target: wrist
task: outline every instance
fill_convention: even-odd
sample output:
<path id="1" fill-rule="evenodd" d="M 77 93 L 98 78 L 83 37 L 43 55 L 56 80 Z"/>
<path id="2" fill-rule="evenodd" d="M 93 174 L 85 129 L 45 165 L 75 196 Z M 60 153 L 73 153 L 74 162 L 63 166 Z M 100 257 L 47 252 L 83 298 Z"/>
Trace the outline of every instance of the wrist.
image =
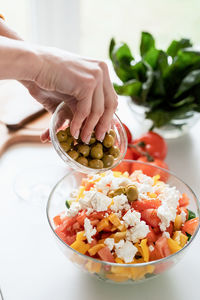
<path id="1" fill-rule="evenodd" d="M 41 66 L 41 59 L 38 54 L 36 50 L 28 44 L 22 41 L 16 41 L 8 38 L 0 37 L 0 79 L 5 79 L 28 80 L 34 80 L 40 70 Z"/>

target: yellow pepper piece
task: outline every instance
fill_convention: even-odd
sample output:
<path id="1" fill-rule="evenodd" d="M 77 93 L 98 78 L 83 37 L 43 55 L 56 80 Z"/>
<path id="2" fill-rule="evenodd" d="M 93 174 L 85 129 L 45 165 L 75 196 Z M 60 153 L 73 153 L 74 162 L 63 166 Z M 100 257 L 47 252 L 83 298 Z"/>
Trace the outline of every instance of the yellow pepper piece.
<path id="1" fill-rule="evenodd" d="M 175 233 L 174 231 L 173 237 L 172 239 L 176 241 L 181 247 L 185 247 L 184 246 L 186 243 L 188 239 L 188 237 L 180 231 L 176 231 Z"/>
<path id="2" fill-rule="evenodd" d="M 80 198 L 82 198 L 85 190 L 85 186 L 80 186 L 78 195 L 77 196 L 76 201 L 79 201 Z"/>
<path id="3" fill-rule="evenodd" d="M 140 246 L 142 250 L 142 255 L 144 259 L 145 262 L 148 262 L 149 260 L 149 248 L 147 244 L 147 239 L 143 239 L 140 244 Z"/>
<path id="4" fill-rule="evenodd" d="M 129 173 L 126 171 L 121 175 L 124 177 L 128 178 L 129 177 Z"/>
<path id="5" fill-rule="evenodd" d="M 111 238 L 114 238 L 116 244 L 117 243 L 122 239 L 125 239 L 126 235 L 126 231 L 122 232 L 118 232 L 114 234 L 111 235 Z"/>
<path id="6" fill-rule="evenodd" d="M 157 198 L 157 195 L 154 193 L 148 193 L 148 196 L 151 198 Z"/>
<path id="7" fill-rule="evenodd" d="M 117 257 L 115 259 L 116 264 L 117 263 L 123 264 L 124 262 L 121 258 Z"/>
<path id="8" fill-rule="evenodd" d="M 81 241 L 86 240 L 85 231 L 81 231 L 77 233 L 76 238 L 77 241 Z"/>
<path id="9" fill-rule="evenodd" d="M 76 241 L 71 245 L 70 246 L 70 247 L 79 252 L 83 254 L 84 254 L 89 250 L 90 246 L 90 245 L 85 243 L 82 241 Z"/>
<path id="10" fill-rule="evenodd" d="M 158 174 L 154 176 L 153 175 L 154 184 L 152 185 L 156 185 L 159 179 L 160 179 L 160 175 Z"/>
<path id="11" fill-rule="evenodd" d="M 88 261 L 85 266 L 87 270 L 91 273 L 99 273 L 101 269 L 101 265 L 102 264 L 91 261 Z"/>
<path id="12" fill-rule="evenodd" d="M 123 232 L 127 230 L 127 229 L 125 225 L 126 224 L 122 224 L 117 227 L 121 232 Z"/>
<path id="13" fill-rule="evenodd" d="M 97 243 L 99 244 L 103 244 L 105 241 L 105 239 L 100 239 L 100 241 L 99 239 Z"/>
<path id="14" fill-rule="evenodd" d="M 94 256 L 98 251 L 105 247 L 105 245 L 103 244 L 96 244 L 96 245 L 89 249 L 88 251 L 90 255 L 90 256 Z"/>
<path id="15" fill-rule="evenodd" d="M 122 173 L 118 171 L 113 171 L 113 176 L 116 177 L 121 177 Z"/>
<path id="16" fill-rule="evenodd" d="M 176 231 L 181 229 L 182 223 L 182 219 L 181 215 L 176 215 L 176 217 L 174 223 L 174 230 Z"/>
<path id="17" fill-rule="evenodd" d="M 166 240 L 168 241 L 167 242 L 171 252 L 174 253 L 175 253 L 183 248 L 178 244 L 178 242 L 170 238 Z"/>
<path id="18" fill-rule="evenodd" d="M 111 223 L 117 227 L 121 225 L 122 225 L 119 218 L 117 216 L 117 214 L 116 216 L 113 212 L 112 214 L 110 214 L 108 218 Z"/>
<path id="19" fill-rule="evenodd" d="M 109 226 L 109 220 L 106 218 L 102 219 L 97 225 L 97 231 L 99 232 L 103 230 L 104 228 Z"/>

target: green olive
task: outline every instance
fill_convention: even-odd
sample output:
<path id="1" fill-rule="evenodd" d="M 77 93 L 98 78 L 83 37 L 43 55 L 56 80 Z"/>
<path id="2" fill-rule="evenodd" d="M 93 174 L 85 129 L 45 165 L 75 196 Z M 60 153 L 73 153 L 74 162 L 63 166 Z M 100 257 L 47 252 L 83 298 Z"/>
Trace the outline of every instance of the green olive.
<path id="1" fill-rule="evenodd" d="M 87 157 L 89 155 L 90 151 L 90 147 L 87 145 L 83 144 L 79 144 L 77 147 L 79 154 L 80 152 L 83 156 Z"/>
<path id="2" fill-rule="evenodd" d="M 137 200 L 138 196 L 138 191 L 136 186 L 134 185 L 129 185 L 126 187 L 126 191 L 125 192 L 127 196 L 128 200 L 129 201 L 131 202 Z"/>
<path id="3" fill-rule="evenodd" d="M 70 127 L 67 127 L 66 130 L 68 136 L 72 136 L 70 131 Z"/>
<path id="4" fill-rule="evenodd" d="M 81 164 L 85 166 L 88 166 L 88 159 L 86 157 L 82 156 L 80 157 L 78 157 L 76 161 Z"/>
<path id="5" fill-rule="evenodd" d="M 103 145 L 107 148 L 109 148 L 113 146 L 114 144 L 114 139 L 112 135 L 108 134 L 107 133 L 103 141 Z"/>
<path id="6" fill-rule="evenodd" d="M 67 143 L 71 146 L 74 140 L 72 136 L 68 136 L 67 141 L 66 139 L 66 143 Z"/>
<path id="7" fill-rule="evenodd" d="M 70 150 L 71 146 L 66 142 L 60 142 L 60 145 L 66 153 L 67 152 Z"/>
<path id="8" fill-rule="evenodd" d="M 120 152 L 119 148 L 116 146 L 112 146 L 109 150 L 109 154 L 113 156 L 115 158 L 117 158 L 119 156 Z"/>
<path id="9" fill-rule="evenodd" d="M 124 187 L 120 187 L 115 190 L 114 191 L 114 196 L 120 195 L 125 193 L 125 188 Z"/>
<path id="10" fill-rule="evenodd" d="M 66 141 L 68 136 L 66 130 L 59 130 L 61 131 L 57 132 L 57 135 L 56 133 L 59 142 L 65 142 Z"/>
<path id="11" fill-rule="evenodd" d="M 116 195 L 114 195 L 114 191 L 112 190 L 108 192 L 107 196 L 111 198 L 112 198 Z"/>
<path id="12" fill-rule="evenodd" d="M 104 164 L 104 168 L 107 168 L 112 166 L 114 162 L 114 157 L 111 155 L 104 155 L 102 160 Z"/>
<path id="13" fill-rule="evenodd" d="M 116 134 L 114 130 L 112 128 L 109 132 L 109 136 L 110 135 L 115 139 L 116 138 Z"/>
<path id="14" fill-rule="evenodd" d="M 103 152 L 102 148 L 101 148 L 96 145 L 92 147 L 91 150 L 90 154 L 92 158 L 97 159 L 101 159 L 103 156 Z"/>
<path id="15" fill-rule="evenodd" d="M 70 150 L 70 152 L 69 150 L 67 154 L 72 158 L 72 159 L 77 160 L 78 156 L 79 158 L 79 153 L 78 152 L 74 150 Z"/>
<path id="16" fill-rule="evenodd" d="M 103 151 L 103 146 L 99 141 L 98 144 L 97 142 L 95 146 L 102 149 Z"/>
<path id="17" fill-rule="evenodd" d="M 103 162 L 99 159 L 93 159 L 89 161 L 89 167 L 96 169 L 102 169 L 103 167 Z"/>
<path id="18" fill-rule="evenodd" d="M 94 144 L 96 141 L 95 135 L 96 134 L 92 133 L 89 143 L 89 145 Z"/>

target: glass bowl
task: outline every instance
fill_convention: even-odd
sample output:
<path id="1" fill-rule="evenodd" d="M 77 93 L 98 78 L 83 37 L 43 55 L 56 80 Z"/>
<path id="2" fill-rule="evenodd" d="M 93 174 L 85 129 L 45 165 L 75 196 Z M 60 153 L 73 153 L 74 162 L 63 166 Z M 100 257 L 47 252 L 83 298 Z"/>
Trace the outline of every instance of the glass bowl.
<path id="1" fill-rule="evenodd" d="M 49 225 L 56 242 L 60 247 L 66 258 L 79 267 L 83 271 L 87 272 L 100 279 L 105 281 L 125 284 L 128 283 L 138 283 L 157 276 L 168 270 L 178 262 L 183 256 L 185 254 L 192 243 L 199 229 L 199 226 L 188 243 L 179 251 L 169 256 L 159 260 L 145 263 L 129 264 L 120 264 L 105 262 L 95 259 L 79 253 L 63 242 L 55 232 L 54 229 L 53 217 L 66 209 L 65 202 L 71 192 L 80 185 L 82 178 L 86 176 L 85 174 L 74 171 L 67 174 L 59 181 L 53 189 L 49 197 L 46 211 Z M 200 205 L 195 194 L 188 185 L 172 173 L 161 168 L 146 163 L 129 160 L 123 160 L 117 168 L 119 172 L 121 168 L 123 172 L 126 170 L 130 172 L 133 168 L 138 169 L 150 168 L 151 170 L 152 176 L 159 174 L 162 176 L 162 180 L 172 186 L 174 186 L 182 193 L 186 193 L 190 199 L 189 209 L 193 210 L 198 217 L 200 214 Z"/>
<path id="2" fill-rule="evenodd" d="M 70 119 L 63 118 L 63 116 L 67 110 L 69 110 L 67 106 L 63 101 L 57 108 L 52 116 L 50 124 L 50 137 L 54 147 L 59 156 L 61 157 L 64 162 L 68 164 L 68 166 L 72 168 L 77 171 L 88 174 L 92 174 L 104 172 L 108 170 L 117 166 L 121 161 L 124 157 L 127 149 L 127 136 L 124 128 L 120 120 L 116 114 L 113 115 L 112 123 L 111 124 L 111 128 L 115 131 L 116 135 L 115 144 L 119 148 L 120 152 L 120 154 L 114 161 L 114 165 L 113 163 L 112 167 L 100 169 L 93 169 L 82 165 L 77 162 L 68 155 L 61 147 L 56 134 L 59 129 L 62 125 L 62 128 L 69 126 L 70 120 Z M 60 123 L 62 119 L 63 120 L 61 125 Z"/>

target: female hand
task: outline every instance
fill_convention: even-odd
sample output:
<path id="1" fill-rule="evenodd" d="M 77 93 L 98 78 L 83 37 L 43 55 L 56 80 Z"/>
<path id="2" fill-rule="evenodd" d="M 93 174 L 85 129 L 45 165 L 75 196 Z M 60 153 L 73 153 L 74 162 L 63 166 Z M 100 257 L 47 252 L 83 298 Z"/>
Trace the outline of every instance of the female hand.
<path id="1" fill-rule="evenodd" d="M 27 81 L 23 82 L 29 90 L 30 94 L 40 102 L 48 111 L 53 112 L 59 103 L 64 101 L 70 109 L 69 110 L 70 115 L 72 111 L 72 118 L 70 126 L 71 134 L 77 139 L 80 133 L 82 140 L 88 144 L 92 132 L 95 128 L 96 139 L 103 140 L 105 134 L 109 129 L 113 114 L 117 107 L 117 96 L 110 80 L 107 66 L 104 62 L 85 58 L 54 48 L 39 48 L 38 53 L 41 62 L 41 66 L 39 71 L 33 82 Z M 42 137 L 43 141 L 47 139 L 48 133 L 47 131 Z"/>

